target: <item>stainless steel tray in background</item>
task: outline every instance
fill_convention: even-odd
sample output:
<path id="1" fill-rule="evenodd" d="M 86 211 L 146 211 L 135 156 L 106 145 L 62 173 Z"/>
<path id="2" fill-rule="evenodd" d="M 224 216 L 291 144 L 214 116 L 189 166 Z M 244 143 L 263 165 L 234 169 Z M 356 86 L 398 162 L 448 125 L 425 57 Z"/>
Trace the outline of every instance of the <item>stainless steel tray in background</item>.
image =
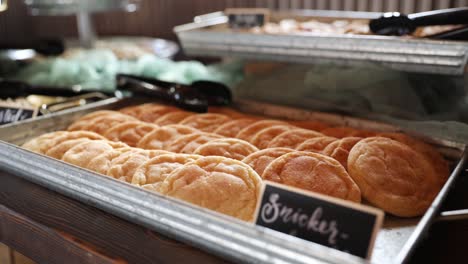
<path id="1" fill-rule="evenodd" d="M 99 109 L 114 109 L 130 104 L 132 100 L 109 99 L 95 104 L 66 111 L 52 116 L 6 126 L 0 128 L 0 169 L 19 176 L 133 222 L 147 227 L 170 237 L 190 244 L 227 259 L 236 261 L 262 263 L 358 263 L 364 260 L 353 256 L 268 229 L 246 223 L 166 197 L 161 196 L 113 179 L 100 176 L 86 170 L 40 155 L 24 150 L 12 144 L 21 144 L 25 141 L 40 134 L 66 128 L 75 119 L 88 112 Z M 384 227 L 378 234 L 372 258 L 374 263 L 391 263 L 404 261 L 419 241 L 422 235 L 435 216 L 450 187 L 465 165 L 466 154 L 462 154 L 463 144 L 436 140 L 432 142 L 445 151 L 455 163 L 456 167 L 444 188 L 422 219 L 418 218 L 406 219 L 386 216 Z M 277 106 L 246 101 L 240 101 L 236 104 L 239 109 L 279 117 L 289 117 L 293 119 L 310 119 L 327 120 L 336 125 L 349 125 L 365 129 L 388 131 L 398 131 L 398 127 L 354 118 L 322 113 L 316 113 L 293 108 Z"/>
<path id="2" fill-rule="evenodd" d="M 301 63 L 331 63 L 342 65 L 371 66 L 377 64 L 397 70 L 416 72 L 457 75 L 465 74 L 468 57 L 468 42 L 442 41 L 396 37 L 361 35 L 305 35 L 293 34 L 289 35 L 257 34 L 240 31 L 230 30 L 227 25 L 228 18 L 221 12 L 196 17 L 193 23 L 177 26 L 174 29 L 186 54 L 195 55 L 245 58 L 251 60 L 264 60 Z M 301 11 L 280 12 L 271 14 L 273 20 L 280 18 L 305 19 L 315 19 L 320 20 L 333 18 L 342 19 L 370 19 L 379 17 L 381 13 L 366 12 L 301 10 Z"/>

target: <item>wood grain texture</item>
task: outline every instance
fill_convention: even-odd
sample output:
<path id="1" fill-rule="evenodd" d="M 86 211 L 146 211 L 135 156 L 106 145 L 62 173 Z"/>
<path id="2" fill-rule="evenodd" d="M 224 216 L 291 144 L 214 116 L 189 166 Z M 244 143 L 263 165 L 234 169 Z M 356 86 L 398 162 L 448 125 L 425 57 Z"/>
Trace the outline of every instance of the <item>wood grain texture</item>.
<path id="1" fill-rule="evenodd" d="M 28 218 L 13 211 L 4 206 L 0 205 L 0 226 L 2 241 L 16 250 L 13 255 L 13 263 L 18 264 L 32 264 L 36 263 L 32 259 L 40 263 L 60 264 L 63 263 L 77 264 L 82 263 L 113 264 L 124 263 L 124 262 L 112 259 L 83 246 L 71 240 L 66 238 L 57 232 Z M 27 257 L 18 252 L 26 253 Z"/>
<path id="2" fill-rule="evenodd" d="M 189 260 L 194 263 L 225 263 L 221 259 L 187 245 L 179 243 L 149 230 L 79 202 L 17 177 L 0 172 L 0 204 L 6 206 L 17 213 L 21 214 L 40 224 L 66 233 L 81 241 L 86 242 L 105 255 L 114 257 L 132 263 L 183 263 Z"/>
<path id="3" fill-rule="evenodd" d="M 372 11 L 402 11 L 408 13 L 446 7 L 466 6 L 467 0 L 343 0 L 219 0 L 215 1 L 201 0 L 186 1 L 182 0 L 141 0 L 141 5 L 139 11 L 132 13 L 126 13 L 118 11 L 93 15 L 93 19 L 98 34 L 102 36 L 115 35 L 148 36 L 165 38 L 175 40 L 176 37 L 172 30 L 174 26 L 191 22 L 194 16 L 224 9 L 228 7 L 265 7 L 275 9 L 300 9 L 304 8 L 315 9 L 326 9 Z M 7 43 L 20 44 L 24 45 L 36 39 L 56 37 L 77 37 L 75 18 L 71 16 L 63 17 L 29 16 L 22 0 L 9 0 L 9 9 L 5 12 L 0 13 L 0 45 Z"/>

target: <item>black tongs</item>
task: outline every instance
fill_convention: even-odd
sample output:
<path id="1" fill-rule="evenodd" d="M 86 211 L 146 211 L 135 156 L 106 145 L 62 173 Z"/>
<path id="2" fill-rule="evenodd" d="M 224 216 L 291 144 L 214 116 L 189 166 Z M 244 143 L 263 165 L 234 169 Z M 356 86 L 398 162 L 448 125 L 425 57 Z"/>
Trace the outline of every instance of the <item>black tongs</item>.
<path id="1" fill-rule="evenodd" d="M 25 82 L 15 80 L 11 80 L 5 79 L 0 78 L 0 99 L 12 98 L 23 97 L 27 96 L 31 94 L 53 96 L 60 96 L 64 97 L 75 96 L 85 94 L 90 92 L 88 91 L 83 91 L 79 86 L 73 87 L 43 86 L 45 85 L 31 85 Z"/>
<path id="2" fill-rule="evenodd" d="M 212 105 L 214 106 L 227 105 L 231 102 L 232 98 L 231 92 L 227 86 L 221 83 L 210 81 L 196 81 L 189 85 L 180 84 L 180 83 L 167 82 L 156 79 L 125 74 L 119 74 L 116 76 L 117 82 L 117 88 L 120 90 L 127 90 L 137 95 L 150 96 L 176 105 L 181 108 L 195 112 L 207 112 L 208 106 Z"/>
<path id="3" fill-rule="evenodd" d="M 369 26 L 372 32 L 379 35 L 394 35 L 399 36 L 411 34 L 415 31 L 417 27 L 425 26 L 444 25 L 464 25 L 468 26 L 468 7 L 463 7 L 461 8 L 457 8 L 437 10 L 406 15 L 396 12 L 384 13 L 382 17 L 370 21 Z M 443 36 L 446 39 L 457 39 L 457 33 L 466 34 L 466 29 L 464 26 L 463 28 L 450 31 L 452 33 L 443 35 L 437 34 L 439 39 Z M 431 35 L 426 37 L 431 38 Z"/>

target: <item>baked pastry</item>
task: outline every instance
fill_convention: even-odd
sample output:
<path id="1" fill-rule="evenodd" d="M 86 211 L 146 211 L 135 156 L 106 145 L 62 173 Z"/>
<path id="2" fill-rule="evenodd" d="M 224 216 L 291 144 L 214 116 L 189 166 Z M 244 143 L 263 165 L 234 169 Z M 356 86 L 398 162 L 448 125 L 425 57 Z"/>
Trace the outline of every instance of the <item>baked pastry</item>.
<path id="1" fill-rule="evenodd" d="M 173 172 L 166 178 L 161 186 L 160 190 L 162 194 L 177 198 L 187 202 L 247 221 L 252 221 L 254 217 L 255 207 L 259 198 L 262 182 L 258 174 L 251 168 L 247 165 L 237 160 L 216 156 L 203 157 L 186 164 Z"/>
<path id="2" fill-rule="evenodd" d="M 278 125 L 288 125 L 288 123 L 282 121 L 276 120 L 266 119 L 268 120 L 263 120 L 255 122 L 247 126 L 241 130 L 239 132 L 235 137 L 249 142 L 255 135 L 257 133 L 263 129 Z"/>
<path id="3" fill-rule="evenodd" d="M 116 111 L 104 110 L 100 110 L 102 111 L 97 111 L 83 116 L 74 122 L 68 127 L 68 131 L 88 130 L 90 130 L 85 127 L 91 126 L 89 125 L 95 124 L 96 120 L 101 120 L 104 118 L 109 118 L 110 120 L 117 119 L 115 120 L 132 121 L 136 121 L 138 120 L 133 117 L 129 116 Z"/>
<path id="4" fill-rule="evenodd" d="M 309 139 L 305 141 L 298 146 L 297 145 L 296 150 L 301 151 L 306 151 L 319 153 L 323 151 L 327 146 L 338 139 L 333 137 L 325 136 L 320 136 L 322 137 L 317 137 Z"/>
<path id="5" fill-rule="evenodd" d="M 137 144 L 137 148 L 148 149 L 165 149 L 168 145 L 181 136 L 191 134 L 200 131 L 196 129 L 188 126 L 180 125 L 169 125 L 161 127 L 149 133 L 142 138 Z"/>
<path id="6" fill-rule="evenodd" d="M 261 175 L 263 179 L 295 187 L 302 189 L 356 202 L 361 202 L 361 194 L 359 189 L 355 182 L 354 182 L 340 163 L 332 158 L 316 153 L 309 152 L 295 151 L 283 155 L 271 162 Z"/>
<path id="7" fill-rule="evenodd" d="M 103 175 L 107 175 L 107 173 L 111 165 L 112 161 L 122 155 L 123 153 L 135 151 L 140 149 L 128 147 L 130 148 L 123 148 L 113 149 L 109 151 L 103 153 L 91 159 L 89 163 L 85 167 L 90 170 Z"/>
<path id="8" fill-rule="evenodd" d="M 218 127 L 227 122 L 231 120 L 231 118 L 227 116 L 222 114 L 207 113 L 205 114 L 198 114 L 190 116 L 182 120 L 179 124 L 184 125 L 185 125 L 198 129 L 204 132 L 212 132 L 218 128 Z"/>
<path id="9" fill-rule="evenodd" d="M 296 128 L 290 125 L 276 125 L 278 126 L 274 126 L 267 128 L 265 128 L 256 133 L 251 139 L 250 142 L 251 143 L 261 149 L 265 149 L 271 141 L 272 139 L 286 131 Z"/>
<path id="10" fill-rule="evenodd" d="M 133 121 L 138 121 L 138 120 L 130 116 L 118 113 L 112 114 L 102 116 L 98 116 L 94 118 L 87 120 L 81 120 L 76 122 L 69 126 L 68 131 L 73 131 L 82 130 L 91 131 L 102 135 L 110 128 L 116 125 L 124 122 Z"/>
<path id="11" fill-rule="evenodd" d="M 123 114 L 117 111 L 107 110 L 97 110 L 99 111 L 95 111 L 82 116 L 78 119 L 74 121 L 74 123 L 78 123 L 77 122 L 90 120 L 95 118 L 100 117 L 111 115 L 116 115 Z"/>
<path id="12" fill-rule="evenodd" d="M 108 139 L 112 141 L 119 141 L 123 142 L 132 147 L 136 147 L 137 143 L 147 134 L 156 129 L 160 127 L 156 125 L 149 123 L 138 121 L 128 121 L 130 122 L 125 122 L 114 126 L 108 129 L 103 135 Z"/>
<path id="13" fill-rule="evenodd" d="M 155 157 L 166 154 L 172 154 L 166 151 L 160 150 L 145 150 L 137 149 L 132 151 L 126 152 L 112 160 L 107 170 L 106 175 L 125 182 L 131 182 L 136 171 L 140 166 L 149 160 Z"/>
<path id="14" fill-rule="evenodd" d="M 178 168 L 184 165 L 197 159 L 201 158 L 201 156 L 197 155 L 177 154 L 173 153 L 171 154 L 167 154 L 159 155 L 153 158 L 148 160 L 139 166 L 135 171 L 131 181 L 132 184 L 145 187 L 145 189 L 151 190 L 159 192 L 160 185 L 161 185 L 168 175 Z"/>
<path id="15" fill-rule="evenodd" d="M 243 118 L 247 117 L 246 116 L 246 115 L 240 112 L 229 107 L 220 107 L 210 106 L 208 110 L 209 114 L 210 113 L 222 114 L 234 119 Z"/>
<path id="16" fill-rule="evenodd" d="M 356 129 L 351 127 L 332 127 L 320 131 L 321 133 L 331 137 L 339 138 L 350 137 L 372 137 L 376 135 L 376 133 L 374 132 L 363 130 Z"/>
<path id="17" fill-rule="evenodd" d="M 175 112 L 170 112 L 163 115 L 154 121 L 154 123 L 160 126 L 168 125 L 177 124 L 183 120 L 184 119 L 195 114 L 196 113 L 191 112 L 181 111 L 173 111 Z"/>
<path id="18" fill-rule="evenodd" d="M 245 141 L 239 139 L 229 138 L 223 138 L 219 139 L 212 140 L 198 147 L 193 153 L 204 156 L 221 156 L 238 160 L 242 160 L 247 156 L 253 153 L 258 151 L 258 148 L 251 144 Z"/>
<path id="19" fill-rule="evenodd" d="M 228 137 L 234 138 L 239 132 L 241 130 L 247 126 L 257 121 L 258 120 L 247 118 L 241 118 L 243 119 L 238 119 L 230 121 L 218 127 L 213 133 Z"/>
<path id="20" fill-rule="evenodd" d="M 377 136 L 390 138 L 406 145 L 426 157 L 426 158 L 433 167 L 439 178 L 441 187 L 445 183 L 449 176 L 450 172 L 449 165 L 447 161 L 443 157 L 435 148 L 421 141 L 406 135 L 399 133 L 382 133 Z"/>
<path id="21" fill-rule="evenodd" d="M 38 153 L 43 154 L 51 147 L 54 146 L 50 143 L 54 140 L 53 139 L 59 136 L 69 133 L 70 132 L 64 131 L 57 131 L 55 132 L 47 133 L 40 136 L 34 138 L 26 142 L 22 145 L 22 148 Z"/>
<path id="22" fill-rule="evenodd" d="M 394 215 L 404 217 L 412 217 L 422 215 L 428 208 L 440 189 L 439 178 L 431 165 L 424 156 L 406 145 L 392 139 L 381 137 L 371 137 L 362 140 L 355 145 L 350 151 L 348 159 L 348 170 L 350 175 L 361 189 L 363 197 L 372 204 Z"/>
<path id="23" fill-rule="evenodd" d="M 60 160 L 67 151 L 77 145 L 86 142 L 91 141 L 90 139 L 86 138 L 78 138 L 76 139 L 64 140 L 64 141 L 54 146 L 45 152 L 45 155 Z"/>
<path id="24" fill-rule="evenodd" d="M 155 104 L 150 103 L 143 106 L 142 106 L 137 115 L 137 119 L 138 119 L 142 121 L 152 123 L 159 118 L 165 114 L 170 112 L 177 111 L 179 110 L 175 107 L 165 105 Z"/>
<path id="25" fill-rule="evenodd" d="M 262 175 L 265 169 L 272 161 L 281 156 L 287 153 L 293 152 L 295 150 L 288 148 L 268 148 L 256 152 L 251 154 L 241 161 L 245 163 L 251 167 L 260 175 Z"/>
<path id="26" fill-rule="evenodd" d="M 347 168 L 347 163 L 348 157 L 350 150 L 363 138 L 357 137 L 345 137 L 343 138 L 335 141 L 328 145 L 321 153 L 325 155 L 333 158 L 341 163 L 346 170 Z"/>
<path id="27" fill-rule="evenodd" d="M 269 148 L 278 147 L 283 147 L 295 149 L 296 147 L 305 141 L 311 138 L 322 136 L 324 135 L 320 133 L 315 131 L 304 129 L 294 129 L 282 133 L 274 138 L 268 145 Z"/>
<path id="28" fill-rule="evenodd" d="M 128 145 L 120 142 L 113 142 L 105 140 L 91 140 L 78 144 L 66 151 L 62 157 L 62 160 L 68 163 L 85 168 L 86 168 L 89 162 L 95 157 L 106 152 L 114 149 L 115 148 L 128 148 Z"/>
<path id="29" fill-rule="evenodd" d="M 135 105 L 126 107 L 119 110 L 119 112 L 136 118 L 138 119 L 138 116 L 141 114 L 142 110 L 149 104 L 141 104 L 139 105 Z"/>
<path id="30" fill-rule="evenodd" d="M 217 139 L 223 138 L 222 136 L 211 133 L 198 132 L 182 136 L 175 140 L 165 148 L 165 150 L 177 153 L 182 153 L 191 154 L 200 146 L 210 141 Z"/>

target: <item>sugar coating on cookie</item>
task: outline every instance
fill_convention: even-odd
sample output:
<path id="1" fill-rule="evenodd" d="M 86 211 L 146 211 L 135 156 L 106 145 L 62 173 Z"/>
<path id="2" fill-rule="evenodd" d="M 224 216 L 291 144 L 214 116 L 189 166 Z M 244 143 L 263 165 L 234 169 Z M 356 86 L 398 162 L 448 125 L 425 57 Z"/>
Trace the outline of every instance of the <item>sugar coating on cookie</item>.
<path id="1" fill-rule="evenodd" d="M 195 114 L 196 113 L 191 112 L 181 111 L 173 111 L 175 112 L 170 112 L 163 115 L 154 121 L 154 123 L 160 126 L 170 125 L 174 124 L 178 124 L 180 122 L 184 119 Z"/>
<path id="2" fill-rule="evenodd" d="M 327 146 L 338 139 L 333 137 L 325 136 L 321 136 L 323 137 L 317 137 L 309 139 L 300 144 L 300 145 L 296 147 L 296 150 L 301 151 L 306 151 L 319 153 L 324 150 Z"/>
<path id="3" fill-rule="evenodd" d="M 132 147 L 136 147 L 137 143 L 147 134 L 156 129 L 160 127 L 157 125 L 145 122 L 137 121 L 129 121 L 113 126 L 106 131 L 103 135 L 108 139 L 112 141 L 119 141 L 123 142 Z"/>
<path id="4" fill-rule="evenodd" d="M 263 179 L 272 181 L 310 191 L 319 193 L 355 202 L 361 202 L 361 194 L 359 188 L 339 162 L 334 159 L 318 153 L 308 152 L 297 151 L 285 154 L 277 158 L 267 166 L 262 175 Z"/>
<path id="5" fill-rule="evenodd" d="M 261 179 L 255 171 L 247 165 L 242 162 L 224 157 L 212 156 L 208 157 L 203 157 L 187 164 L 172 172 L 164 181 L 160 189 L 162 194 L 177 198 L 196 205 L 206 208 L 247 221 L 252 221 L 254 217 L 254 213 L 262 183 Z"/>
<path id="6" fill-rule="evenodd" d="M 190 116 L 182 120 L 179 124 L 184 125 L 185 125 L 198 129 L 204 132 L 212 132 L 214 131 L 220 126 L 231 120 L 231 118 L 222 114 L 206 113 L 204 114 L 198 114 Z"/>
<path id="7" fill-rule="evenodd" d="M 282 133 L 274 138 L 268 145 L 269 148 L 278 147 L 283 147 L 295 149 L 295 148 L 308 139 L 322 136 L 324 135 L 320 133 L 315 131 L 304 129 L 294 129 Z"/>
<path id="8" fill-rule="evenodd" d="M 296 127 L 289 125 L 276 125 L 278 126 L 274 126 L 267 128 L 265 128 L 261 130 L 254 135 L 249 142 L 261 149 L 263 149 L 267 148 L 272 139 L 273 139 L 277 136 L 285 132 L 296 128 Z"/>
<path id="9" fill-rule="evenodd" d="M 70 132 L 64 131 L 57 131 L 55 132 L 50 132 L 34 138 L 26 142 L 22 145 L 22 148 L 38 153 L 43 154 L 51 147 L 53 146 L 53 139 L 59 136 L 69 133 Z"/>
<path id="10" fill-rule="evenodd" d="M 137 144 L 137 148 L 150 149 L 164 149 L 176 139 L 184 135 L 193 134 L 191 133 L 199 132 L 199 130 L 188 126 L 175 124 L 177 125 L 171 125 L 163 126 L 149 133 L 142 138 Z"/>
<path id="11" fill-rule="evenodd" d="M 259 150 L 258 148 L 248 142 L 239 139 L 229 138 L 222 138 L 210 141 L 198 147 L 193 153 L 204 156 L 221 156 L 238 160 L 242 160 L 247 156 Z"/>
<path id="12" fill-rule="evenodd" d="M 152 123 L 159 118 L 165 114 L 170 112 L 177 111 L 179 110 L 176 107 L 164 105 L 156 104 L 147 104 L 141 108 L 136 118 L 142 121 Z"/>
<path id="13" fill-rule="evenodd" d="M 234 138 L 239 132 L 241 130 L 251 124 L 257 121 L 258 120 L 247 118 L 241 118 L 243 119 L 238 119 L 230 121 L 218 127 L 217 129 L 212 132 L 226 137 L 230 137 Z"/>
<path id="14" fill-rule="evenodd" d="M 281 156 L 287 153 L 293 152 L 295 150 L 288 148 L 268 148 L 256 152 L 251 154 L 241 161 L 247 164 L 251 167 L 260 175 L 262 175 L 265 169 L 272 161 Z"/>
<path id="15" fill-rule="evenodd" d="M 97 156 L 108 151 L 113 150 L 113 147 L 109 143 L 109 141 L 103 140 L 93 140 L 78 144 L 67 151 L 63 154 L 62 160 L 68 163 L 76 165 L 85 168 L 92 159 Z"/>
<path id="16" fill-rule="evenodd" d="M 165 148 L 165 150 L 177 153 L 184 153 L 189 154 L 193 153 L 198 147 L 210 141 L 217 139 L 223 138 L 222 136 L 212 133 L 197 132 L 183 136 L 182 136 L 175 140 Z"/>
<path id="17" fill-rule="evenodd" d="M 288 125 L 288 123 L 284 122 L 285 121 L 266 119 L 268 120 L 265 120 L 257 121 L 249 125 L 243 129 L 239 131 L 235 138 L 237 138 L 250 142 L 250 140 L 254 137 L 256 133 L 265 128 L 271 127 L 277 125 Z"/>
<path id="18" fill-rule="evenodd" d="M 341 163 L 346 170 L 347 168 L 347 163 L 348 157 L 350 150 L 363 138 L 357 137 L 345 137 L 343 138 L 335 141 L 329 144 L 321 153 L 325 155 L 331 157 L 335 159 Z"/>

